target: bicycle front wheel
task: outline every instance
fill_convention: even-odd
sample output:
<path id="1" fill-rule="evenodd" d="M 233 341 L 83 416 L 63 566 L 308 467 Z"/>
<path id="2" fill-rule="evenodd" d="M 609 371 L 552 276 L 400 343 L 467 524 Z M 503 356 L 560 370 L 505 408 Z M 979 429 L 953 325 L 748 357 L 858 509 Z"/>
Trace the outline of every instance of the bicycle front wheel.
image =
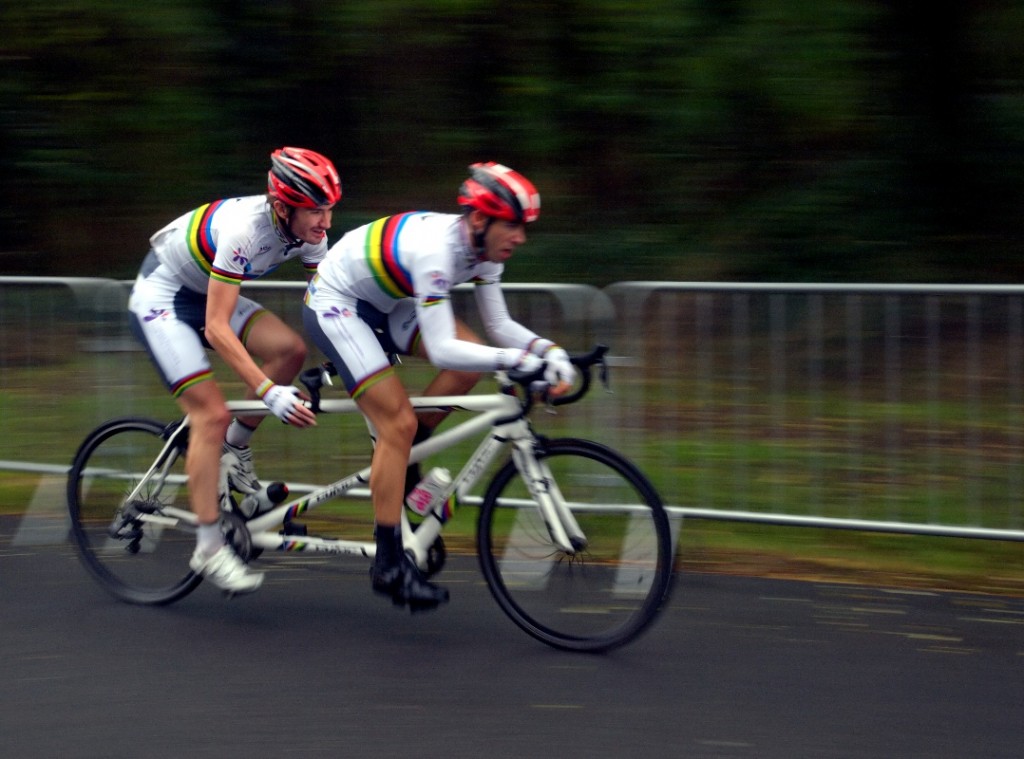
<path id="1" fill-rule="evenodd" d="M 189 570 L 189 559 L 195 544 L 195 528 L 191 520 L 180 518 L 189 513 L 187 480 L 184 468 L 186 441 L 185 433 L 168 442 L 177 425 L 166 425 L 150 419 L 126 418 L 112 420 L 95 429 L 80 446 L 68 476 L 67 496 L 73 541 L 85 566 L 107 591 L 123 601 L 142 604 L 167 604 L 184 596 L 197 586 L 202 578 Z"/>
<path id="2" fill-rule="evenodd" d="M 564 501 L 581 531 L 577 550 L 568 552 L 557 546 L 539 509 L 513 461 L 499 471 L 485 493 L 479 516 L 477 539 L 482 572 L 493 595 L 505 613 L 527 633 L 556 648 L 580 651 L 606 651 L 631 641 L 651 624 L 670 589 L 673 567 L 673 551 L 669 519 L 653 486 L 635 466 L 612 449 L 589 440 L 564 439 L 541 442 L 535 453 L 550 492 Z"/>

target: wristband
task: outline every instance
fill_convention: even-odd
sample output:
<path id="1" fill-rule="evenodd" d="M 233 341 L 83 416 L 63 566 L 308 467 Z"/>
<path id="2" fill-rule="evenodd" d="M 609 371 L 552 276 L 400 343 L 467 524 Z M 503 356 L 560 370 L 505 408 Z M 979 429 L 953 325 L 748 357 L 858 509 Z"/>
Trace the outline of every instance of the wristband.
<path id="1" fill-rule="evenodd" d="M 270 389 L 274 386 L 274 382 L 268 378 L 263 381 L 256 389 L 256 394 L 258 398 L 262 399 Z"/>
<path id="2" fill-rule="evenodd" d="M 537 337 L 530 341 L 526 348 L 526 351 L 541 358 L 549 350 L 557 345 L 553 341 L 539 337 Z"/>

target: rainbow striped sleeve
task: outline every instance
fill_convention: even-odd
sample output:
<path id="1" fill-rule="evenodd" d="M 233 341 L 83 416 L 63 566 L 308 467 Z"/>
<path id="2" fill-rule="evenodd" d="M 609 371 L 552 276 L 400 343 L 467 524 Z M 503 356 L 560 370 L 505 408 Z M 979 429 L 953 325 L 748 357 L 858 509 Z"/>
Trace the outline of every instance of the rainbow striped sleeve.
<path id="1" fill-rule="evenodd" d="M 398 242 L 398 238 L 405 223 L 413 212 L 383 218 L 368 225 L 364 247 L 366 259 L 377 284 L 384 292 L 393 298 L 398 299 L 415 295 L 410 270 L 403 264 Z"/>
<path id="2" fill-rule="evenodd" d="M 240 285 L 244 278 L 243 275 L 218 268 L 212 267 L 209 274 L 210 279 L 235 285 Z"/>
<path id="3" fill-rule="evenodd" d="M 195 210 L 189 220 L 186 237 L 188 249 L 194 262 L 207 276 L 211 275 L 213 262 L 216 254 L 216 245 L 212 236 L 212 219 L 217 210 L 225 201 L 219 200 L 215 202 L 204 205 Z"/>

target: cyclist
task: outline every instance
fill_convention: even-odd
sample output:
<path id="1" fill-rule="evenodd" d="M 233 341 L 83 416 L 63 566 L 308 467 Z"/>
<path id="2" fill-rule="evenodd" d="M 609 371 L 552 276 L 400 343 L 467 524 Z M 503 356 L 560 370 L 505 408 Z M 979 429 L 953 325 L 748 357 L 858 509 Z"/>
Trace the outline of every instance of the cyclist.
<path id="1" fill-rule="evenodd" d="M 462 214 L 412 212 L 386 217 L 347 233 L 331 249 L 308 286 L 303 317 L 307 331 L 324 354 L 331 359 L 376 436 L 369 481 L 376 523 L 376 555 L 371 571 L 372 589 L 413 610 L 432 608 L 449 599 L 447 590 L 428 581 L 404 552 L 400 524 L 403 496 L 416 481 L 406 476 L 411 445 L 426 438 L 445 414 L 424 414 L 419 421 L 389 357 L 397 354 L 420 355 L 441 369 L 424 392 L 425 396 L 468 393 L 484 372 L 501 369 L 536 370 L 545 367 L 544 379 L 558 395 L 570 387 L 576 373 L 564 350 L 511 319 L 500 285 L 504 264 L 526 240 L 526 226 L 539 216 L 540 198 L 533 185 L 523 175 L 494 162 L 473 164 L 457 195 Z M 476 302 L 489 337 L 498 347 L 487 346 L 467 325 L 455 317 L 449 300 L 452 286 L 474 281 Z"/>
<path id="2" fill-rule="evenodd" d="M 239 293 L 241 283 L 267 274 L 289 259 L 300 259 L 310 277 L 327 252 L 326 233 L 331 224 L 332 210 L 343 194 L 333 162 L 315 151 L 287 146 L 272 152 L 266 194 L 218 200 L 188 212 L 155 233 L 129 299 L 132 331 L 146 348 L 171 393 L 191 422 L 186 464 L 191 507 L 198 517 L 197 545 L 189 566 L 229 593 L 251 592 L 261 586 L 263 574 L 249 570 L 225 541 L 220 528 L 220 497 L 230 486 L 243 493 L 255 492 L 260 486 L 253 468 L 249 442 L 262 417 L 230 419 L 222 392 L 214 380 L 206 348 L 214 348 L 247 386 L 250 398 L 260 398 L 279 419 L 300 428 L 315 425 L 315 415 L 299 401 L 297 389 L 290 384 L 306 360 L 305 340 L 274 314 Z"/>

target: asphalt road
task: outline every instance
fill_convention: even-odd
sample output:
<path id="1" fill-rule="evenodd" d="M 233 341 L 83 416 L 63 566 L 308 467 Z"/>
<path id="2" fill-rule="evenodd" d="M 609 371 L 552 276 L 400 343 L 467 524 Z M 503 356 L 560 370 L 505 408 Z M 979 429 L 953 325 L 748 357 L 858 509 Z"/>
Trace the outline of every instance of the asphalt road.
<path id="1" fill-rule="evenodd" d="M 113 601 L 88 577 L 68 545 L 12 545 L 9 529 L 0 539 L 0 756 L 27 758 L 204 757 L 686 757 L 703 758 L 1021 757 L 1024 750 L 1024 600 L 698 574 L 680 576 L 670 603 L 651 631 L 624 649 L 605 655 L 568 654 L 549 648 L 520 632 L 493 603 L 472 558 L 453 560 L 441 575 L 452 591 L 453 601 L 439 612 L 411 617 L 370 594 L 364 565 L 354 560 L 273 560 L 268 581 L 256 595 L 228 600 L 207 585 L 170 608 L 138 608 Z"/>

